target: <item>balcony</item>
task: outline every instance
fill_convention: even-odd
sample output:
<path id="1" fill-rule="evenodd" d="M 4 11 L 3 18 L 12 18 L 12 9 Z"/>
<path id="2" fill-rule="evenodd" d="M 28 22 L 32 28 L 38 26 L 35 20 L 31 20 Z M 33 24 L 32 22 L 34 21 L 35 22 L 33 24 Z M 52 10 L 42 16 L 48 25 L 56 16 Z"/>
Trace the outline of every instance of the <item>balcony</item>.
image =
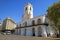
<path id="1" fill-rule="evenodd" d="M 43 23 L 41 24 L 35 24 L 27 26 L 16 27 L 16 29 L 21 28 L 23 28 L 35 26 L 44 25 L 48 26 L 48 23 Z"/>

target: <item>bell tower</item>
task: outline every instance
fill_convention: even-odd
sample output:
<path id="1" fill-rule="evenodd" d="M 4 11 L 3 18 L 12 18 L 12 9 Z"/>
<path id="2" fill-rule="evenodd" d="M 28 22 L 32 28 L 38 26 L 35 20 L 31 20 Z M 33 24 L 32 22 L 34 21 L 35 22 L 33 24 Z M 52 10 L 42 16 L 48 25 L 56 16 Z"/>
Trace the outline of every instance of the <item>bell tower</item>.
<path id="1" fill-rule="evenodd" d="M 22 20 L 27 20 L 33 18 L 33 8 L 31 4 L 29 3 L 25 5 L 24 8 L 24 14 Z"/>

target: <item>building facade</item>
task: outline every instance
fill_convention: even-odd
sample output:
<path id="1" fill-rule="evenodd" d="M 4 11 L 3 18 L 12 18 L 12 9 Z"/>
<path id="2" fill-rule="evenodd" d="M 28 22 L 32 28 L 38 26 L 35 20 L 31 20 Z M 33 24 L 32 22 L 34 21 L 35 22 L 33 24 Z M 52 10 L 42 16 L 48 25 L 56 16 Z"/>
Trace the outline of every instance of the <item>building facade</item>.
<path id="1" fill-rule="evenodd" d="M 22 18 L 22 20 L 19 24 L 18 22 L 17 25 L 15 32 L 16 35 L 27 36 L 43 36 L 47 37 L 47 36 L 51 35 L 56 36 L 55 35 L 54 31 L 53 30 L 50 32 L 48 32 L 52 29 L 49 28 L 49 21 L 47 17 L 45 16 L 47 15 L 42 15 L 37 17 L 33 17 L 33 6 L 29 3 L 25 5 L 24 8 L 24 14 Z M 54 34 L 54 35 L 53 35 L 53 34 Z"/>
<path id="2" fill-rule="evenodd" d="M 12 30 L 16 28 L 16 23 L 9 17 L 7 18 L 3 21 L 2 28 L 2 30 Z"/>

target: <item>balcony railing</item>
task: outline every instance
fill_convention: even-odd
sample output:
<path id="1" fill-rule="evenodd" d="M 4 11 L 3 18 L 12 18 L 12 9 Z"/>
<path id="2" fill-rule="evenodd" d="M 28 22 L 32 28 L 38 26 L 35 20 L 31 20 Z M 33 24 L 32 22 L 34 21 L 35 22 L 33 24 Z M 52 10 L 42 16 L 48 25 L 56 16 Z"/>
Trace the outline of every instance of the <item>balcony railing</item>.
<path id="1" fill-rule="evenodd" d="M 37 24 L 26 26 L 16 27 L 16 29 L 20 28 L 31 27 L 33 26 L 44 25 L 48 26 L 48 23 L 43 23 L 41 24 Z"/>

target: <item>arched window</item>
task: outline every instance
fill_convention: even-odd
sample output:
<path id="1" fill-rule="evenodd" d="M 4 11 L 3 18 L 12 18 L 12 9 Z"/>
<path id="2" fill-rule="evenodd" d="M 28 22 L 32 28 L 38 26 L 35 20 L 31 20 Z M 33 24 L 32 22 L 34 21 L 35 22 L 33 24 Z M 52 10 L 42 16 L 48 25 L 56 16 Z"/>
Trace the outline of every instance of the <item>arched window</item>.
<path id="1" fill-rule="evenodd" d="M 33 19 L 32 24 L 33 25 L 35 25 L 35 21 Z"/>
<path id="2" fill-rule="evenodd" d="M 26 9 L 24 10 L 27 10 L 27 6 Z"/>
<path id="3" fill-rule="evenodd" d="M 25 22 L 25 26 L 27 26 L 27 22 Z"/>
<path id="4" fill-rule="evenodd" d="M 35 36 L 35 28 L 32 28 L 32 31 L 33 35 L 31 36 Z"/>
<path id="5" fill-rule="evenodd" d="M 37 22 L 37 24 L 41 24 L 41 19 L 38 19 Z"/>
<path id="6" fill-rule="evenodd" d="M 30 9 L 31 11 L 31 6 Z"/>

